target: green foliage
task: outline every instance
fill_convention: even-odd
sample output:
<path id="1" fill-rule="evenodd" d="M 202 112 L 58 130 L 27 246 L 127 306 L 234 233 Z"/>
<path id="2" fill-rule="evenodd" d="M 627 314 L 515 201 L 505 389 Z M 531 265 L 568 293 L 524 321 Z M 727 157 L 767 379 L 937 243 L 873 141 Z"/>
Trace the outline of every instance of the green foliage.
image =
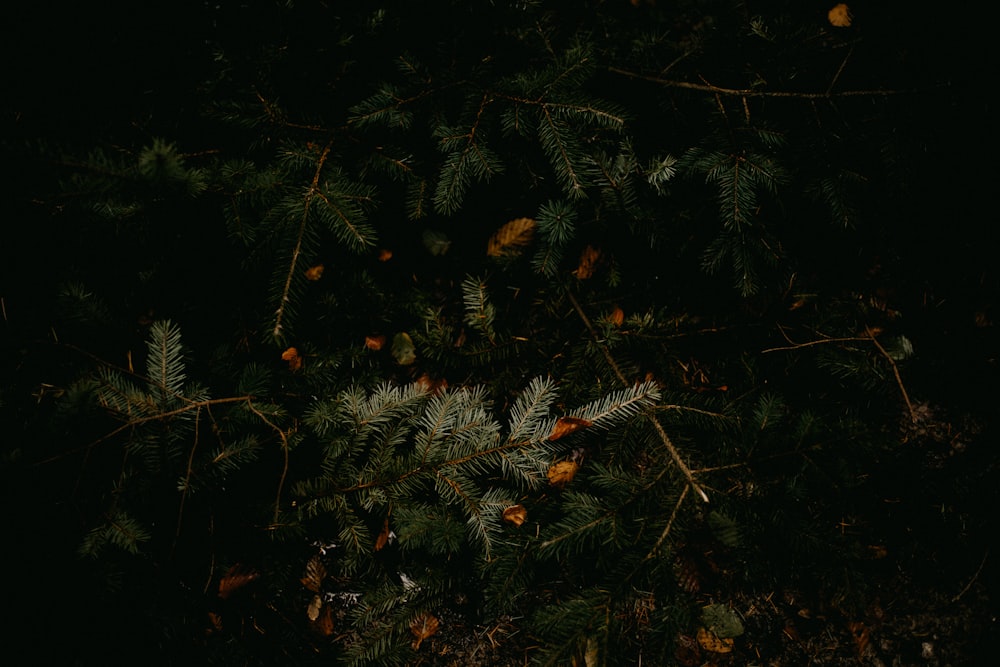
<path id="1" fill-rule="evenodd" d="M 184 89 L 102 116 L 71 142 L 15 142 L 25 193 L 11 214 L 42 248 L 11 284 L 39 283 L 0 294 L 10 386 L 0 388 L 11 443 L 1 454 L 6 480 L 56 470 L 37 493 L 68 525 L 62 530 L 94 572 L 114 572 L 117 596 L 134 586 L 129 615 L 161 619 L 166 664 L 437 664 L 465 638 L 510 624 L 505 664 L 672 664 L 677 642 L 701 628 L 740 641 L 753 631 L 738 591 L 808 590 L 815 605 L 862 609 L 878 522 L 844 530 L 866 501 L 888 513 L 886 484 L 921 416 L 917 393 L 949 395 L 931 351 L 945 307 L 977 335 L 988 330 L 990 270 L 941 269 L 928 209 L 951 221 L 963 216 L 936 199 L 944 148 L 962 143 L 940 130 L 956 109 L 937 98 L 953 71 L 922 72 L 930 57 L 873 11 L 854 27 L 835 27 L 795 3 L 778 3 L 752 16 L 732 3 L 381 3 L 353 6 L 282 2 L 250 7 L 201 7 L 186 55 L 171 51 L 163 66 L 185 62 Z M 511 253 L 486 251 L 497 230 L 511 220 L 531 225 Z M 432 617 L 442 625 L 420 640 L 413 624 Z"/>

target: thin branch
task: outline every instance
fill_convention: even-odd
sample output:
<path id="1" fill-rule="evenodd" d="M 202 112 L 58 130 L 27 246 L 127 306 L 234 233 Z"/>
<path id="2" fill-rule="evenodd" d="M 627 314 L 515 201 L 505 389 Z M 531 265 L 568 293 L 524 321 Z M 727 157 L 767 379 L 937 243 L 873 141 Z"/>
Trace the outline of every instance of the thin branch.
<path id="1" fill-rule="evenodd" d="M 871 341 L 890 364 L 892 368 L 895 379 L 908 409 L 912 423 L 916 424 L 919 419 L 909 397 L 904 385 L 897 365 L 892 357 L 878 341 L 875 336 L 874 332 L 868 327 L 865 328 L 870 337 Z"/>
<path id="2" fill-rule="evenodd" d="M 283 488 L 289 468 L 289 450 L 290 450 L 287 433 L 282 429 L 271 421 L 262 413 L 254 407 L 252 403 L 248 401 L 248 408 L 262 420 L 267 425 L 276 431 L 281 439 L 284 459 L 282 472 L 278 482 L 272 525 L 277 525 L 279 514 L 280 516 L 280 502 Z"/>
<path id="3" fill-rule="evenodd" d="M 193 442 L 187 463 L 182 492 L 179 504 L 177 520 L 174 539 L 171 548 L 171 554 L 174 553 L 181 530 L 183 513 L 193 469 L 193 463 L 195 454 L 199 441 L 199 425 L 201 408 L 196 409 L 195 418 Z"/>
<path id="4" fill-rule="evenodd" d="M 326 160 L 330 152 L 332 144 L 328 143 L 320 155 L 314 175 L 307 194 L 295 246 L 293 250 L 288 273 L 281 294 L 277 311 L 275 317 L 275 323 L 272 329 L 272 335 L 277 339 L 281 338 L 283 320 L 298 262 L 301 251 L 308 219 L 308 214 L 314 195 L 318 192 L 320 175 Z"/>
<path id="5" fill-rule="evenodd" d="M 874 89 L 852 90 L 836 92 L 829 91 L 818 93 L 783 91 L 771 91 L 752 89 L 738 89 L 728 88 L 707 84 L 700 84 L 683 81 L 666 79 L 656 76 L 642 74 L 610 66 L 607 71 L 636 79 L 645 80 L 665 86 L 699 91 L 720 95 L 746 97 L 788 98 L 809 100 L 824 99 L 831 99 L 839 97 L 876 97 L 925 93 L 926 89 Z M 942 87 L 949 85 L 945 83 L 937 86 Z"/>
<path id="6" fill-rule="evenodd" d="M 661 441 L 667 449 L 671 457 L 686 479 L 689 484 L 705 502 L 709 501 L 708 496 L 695 480 L 691 471 L 664 429 L 651 410 L 650 419 Z M 631 386 L 608 348 L 601 342 L 596 330 L 573 294 L 568 289 L 566 293 L 574 308 L 593 338 L 598 344 L 605 358 L 619 380 L 626 387 Z"/>
<path id="7" fill-rule="evenodd" d="M 956 595 L 952 598 L 952 602 L 957 602 L 972 586 L 982 571 L 987 559 L 989 555 L 989 550 L 987 550 L 977 570 L 973 576 L 963 589 Z"/>

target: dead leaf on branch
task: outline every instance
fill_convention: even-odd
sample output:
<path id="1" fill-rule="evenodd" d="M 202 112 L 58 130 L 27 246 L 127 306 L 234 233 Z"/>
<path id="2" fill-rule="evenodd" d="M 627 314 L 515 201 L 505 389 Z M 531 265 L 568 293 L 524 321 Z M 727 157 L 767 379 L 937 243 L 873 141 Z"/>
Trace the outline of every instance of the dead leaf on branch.
<path id="1" fill-rule="evenodd" d="M 322 636 L 327 637 L 333 633 L 334 627 L 332 611 L 329 605 L 323 605 L 322 609 L 317 618 L 313 620 L 312 626 L 315 631 Z"/>
<path id="2" fill-rule="evenodd" d="M 439 620 L 435 617 L 426 611 L 412 620 L 410 624 L 410 630 L 415 639 L 412 645 L 414 650 L 418 650 L 423 640 L 429 638 L 437 632 L 439 627 Z"/>
<path id="3" fill-rule="evenodd" d="M 853 15 L 848 6 L 844 3 L 838 3 L 828 11 L 828 20 L 833 27 L 849 27 L 853 19 Z"/>
<path id="4" fill-rule="evenodd" d="M 325 268 L 323 264 L 318 264 L 308 269 L 304 272 L 306 279 L 314 282 L 320 280 L 323 274 Z"/>
<path id="5" fill-rule="evenodd" d="M 527 519 L 527 509 L 522 505 L 519 504 L 506 508 L 503 512 L 502 516 L 504 521 L 518 527 L 524 524 Z"/>
<path id="6" fill-rule="evenodd" d="M 489 238 L 487 252 L 488 256 L 496 257 L 513 252 L 529 244 L 533 238 L 536 225 L 535 220 L 530 218 L 517 218 L 506 223 Z"/>
<path id="7" fill-rule="evenodd" d="M 307 608 L 307 616 L 311 622 L 315 622 L 319 617 L 323 605 L 323 601 L 321 595 L 315 594 L 311 600 Z"/>
<path id="8" fill-rule="evenodd" d="M 697 640 L 702 649 L 715 653 L 728 653 L 732 652 L 735 643 L 733 638 L 720 638 L 704 627 L 698 629 L 697 636 Z"/>
<path id="9" fill-rule="evenodd" d="M 293 372 L 298 371 L 303 366 L 303 359 L 299 354 L 297 348 L 293 347 L 289 347 L 282 353 L 281 358 L 288 363 L 289 370 Z"/>
<path id="10" fill-rule="evenodd" d="M 597 265 L 601 257 L 601 251 L 590 245 L 587 245 L 581 253 L 577 269 L 573 270 L 573 274 L 577 279 L 584 280 L 592 277 L 596 270 Z"/>
<path id="11" fill-rule="evenodd" d="M 219 583 L 218 596 L 223 599 L 227 599 L 236 591 L 259 577 L 259 572 L 253 569 L 238 563 L 231 567 L 221 579 Z"/>
<path id="12" fill-rule="evenodd" d="M 384 526 L 377 538 L 374 547 L 375 552 L 383 549 L 386 545 L 391 543 L 394 533 L 390 532 L 388 517 L 384 521 Z"/>
<path id="13" fill-rule="evenodd" d="M 579 467 L 579 463 L 572 461 L 560 461 L 550 466 L 547 473 L 548 480 L 551 485 L 557 488 L 561 488 L 572 481 Z"/>
<path id="14" fill-rule="evenodd" d="M 381 350 L 387 340 L 384 335 L 365 335 L 365 347 L 370 350 L 375 351 Z"/>
<path id="15" fill-rule="evenodd" d="M 608 320 L 617 327 L 622 325 L 624 321 L 624 312 L 620 307 L 616 305 L 608 316 Z"/>
<path id="16" fill-rule="evenodd" d="M 552 431 L 546 439 L 550 441 L 554 441 L 584 428 L 591 426 L 593 422 L 586 419 L 566 416 L 558 419 Z"/>
<path id="17" fill-rule="evenodd" d="M 319 593 L 323 581 L 326 577 L 327 571 L 325 566 L 318 556 L 313 555 L 307 563 L 305 573 L 300 582 L 309 590 L 315 593 Z"/>

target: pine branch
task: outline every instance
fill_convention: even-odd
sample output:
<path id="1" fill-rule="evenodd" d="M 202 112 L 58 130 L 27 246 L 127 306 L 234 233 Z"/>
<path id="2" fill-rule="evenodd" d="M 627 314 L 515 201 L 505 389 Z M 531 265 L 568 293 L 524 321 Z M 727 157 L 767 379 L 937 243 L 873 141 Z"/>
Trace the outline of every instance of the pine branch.
<path id="1" fill-rule="evenodd" d="M 305 197 L 305 202 L 294 247 L 289 266 L 279 298 L 279 303 L 272 329 L 272 335 L 275 340 L 282 340 L 284 320 L 290 297 L 293 280 L 296 274 L 306 230 L 309 210 L 315 196 L 319 190 L 319 183 L 322 170 L 332 148 L 332 142 L 325 146 L 317 162 L 313 178 Z"/>
<path id="2" fill-rule="evenodd" d="M 691 470 L 685 462 L 654 414 L 650 414 L 650 420 L 659 437 L 677 466 L 684 476 L 688 483 L 698 494 L 704 502 L 708 502 L 709 498 L 696 481 Z M 567 290 L 567 295 L 577 313 L 604 355 L 609 364 L 622 384 L 629 387 L 629 384 L 616 361 L 604 344 L 600 342 L 600 338 L 589 319 L 586 315 L 575 296 Z"/>

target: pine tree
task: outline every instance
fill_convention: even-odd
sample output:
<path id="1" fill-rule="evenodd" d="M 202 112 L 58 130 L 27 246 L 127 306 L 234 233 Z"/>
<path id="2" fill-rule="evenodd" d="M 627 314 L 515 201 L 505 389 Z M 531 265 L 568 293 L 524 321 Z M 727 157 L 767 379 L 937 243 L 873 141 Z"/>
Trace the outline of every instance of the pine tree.
<path id="1" fill-rule="evenodd" d="M 931 169 L 914 147 L 950 73 L 931 71 L 873 11 L 844 26 L 789 2 L 750 15 L 735 3 L 587 2 L 581 8 L 531 1 L 333 7 L 279 2 L 256 8 L 206 7 L 211 59 L 192 45 L 193 93 L 168 123 L 155 110 L 76 145 L 12 140 L 9 147 L 34 170 L 25 214 L 51 233 L 38 313 L 8 355 L 38 369 L 40 379 L 15 377 L 0 397 L 13 433 L 43 433 L 3 449 L 4 471 L 57 470 L 74 482 L 43 489 L 76 511 L 75 552 L 139 619 L 154 619 L 136 641 L 163 648 L 165 664 L 449 664 L 462 636 L 488 636 L 493 664 L 587 665 L 682 664 L 685 640 L 707 653 L 721 646 L 750 661 L 761 640 L 747 637 L 737 592 L 801 588 L 852 619 L 873 600 L 866 587 L 878 538 L 874 524 L 845 532 L 846 519 L 878 496 L 882 462 L 902 459 L 901 435 L 924 424 L 933 381 L 913 388 L 923 362 L 919 326 L 906 317 L 934 288 L 902 272 L 916 231 L 901 222 L 921 209 L 900 189 Z M 4 297 L 5 321 L 18 321 L 27 290 Z M 21 402 L 18 383 L 35 385 Z"/>

